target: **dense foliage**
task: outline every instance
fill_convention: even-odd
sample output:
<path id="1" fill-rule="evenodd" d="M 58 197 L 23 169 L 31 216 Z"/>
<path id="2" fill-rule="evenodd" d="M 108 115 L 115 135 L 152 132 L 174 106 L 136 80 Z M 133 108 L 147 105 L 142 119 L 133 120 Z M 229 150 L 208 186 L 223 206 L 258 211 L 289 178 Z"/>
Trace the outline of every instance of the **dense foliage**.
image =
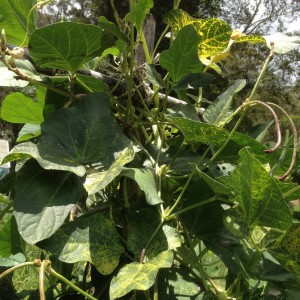
<path id="1" fill-rule="evenodd" d="M 293 120 L 280 105 L 257 98 L 257 90 L 274 57 L 287 53 L 298 46 L 299 38 L 278 33 L 271 36 L 246 35 L 232 29 L 228 23 L 216 18 L 195 18 L 178 8 L 180 1 L 174 1 L 172 9 L 164 15 L 165 30 L 156 42 L 152 53 L 143 25 L 154 5 L 152 0 L 129 1 L 129 11 L 123 18 L 113 7 L 109 7 L 115 18 L 115 23 L 102 16 L 97 21 L 97 25 L 64 21 L 36 28 L 35 11 L 53 1 L 15 0 L 0 0 L 2 33 L 1 42 L 0 86 L 19 89 L 6 96 L 2 103 L 1 119 L 14 124 L 22 124 L 16 145 L 1 163 L 12 163 L 11 172 L 0 180 L 0 265 L 3 271 L 0 275 L 0 293 L 2 299 L 299 299 L 300 267 L 299 207 L 300 187 L 295 183 L 299 175 L 299 153 L 297 130 Z M 212 96 L 211 87 L 222 72 L 222 61 L 229 56 L 231 48 L 240 43 L 260 44 L 264 48 L 265 62 L 263 66 L 258 65 L 257 79 L 251 92 L 245 96 L 241 105 L 233 108 L 233 99 L 246 87 L 245 77 L 238 78 L 219 95 Z M 247 135 L 238 130 L 253 107 L 260 107 L 268 112 L 269 119 Z M 275 127 L 276 141 L 263 142 L 268 129 Z M 138 44 L 142 46 L 146 62 L 136 65 Z M 159 46 L 165 37 L 169 46 L 158 53 Z M 284 122 L 291 129 L 282 137 L 281 126 Z M 28 267 L 38 271 L 29 274 Z"/>

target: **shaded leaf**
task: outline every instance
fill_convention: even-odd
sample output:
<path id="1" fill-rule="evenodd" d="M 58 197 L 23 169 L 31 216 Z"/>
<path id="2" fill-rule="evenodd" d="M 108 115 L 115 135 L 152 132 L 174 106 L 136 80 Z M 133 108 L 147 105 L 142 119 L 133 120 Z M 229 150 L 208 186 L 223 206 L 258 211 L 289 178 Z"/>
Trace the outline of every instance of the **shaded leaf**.
<path id="1" fill-rule="evenodd" d="M 135 6 L 133 13 L 134 13 L 134 19 L 136 27 L 138 32 L 141 32 L 142 28 L 143 22 L 145 19 L 150 10 L 153 6 L 154 4 L 153 0 L 139 0 Z"/>
<path id="2" fill-rule="evenodd" d="M 148 290 L 154 283 L 157 274 L 160 268 L 167 268 L 171 267 L 173 260 L 173 255 L 172 251 L 166 251 L 161 253 L 152 259 L 143 264 L 137 263 L 131 263 L 124 266 L 119 272 L 117 276 L 112 279 L 110 287 L 110 299 L 115 299 L 123 296 L 127 294 L 133 290 Z"/>
<path id="3" fill-rule="evenodd" d="M 231 115 L 232 111 L 231 107 L 232 105 L 233 96 L 245 87 L 246 83 L 246 80 L 236 80 L 233 85 L 229 87 L 226 91 L 219 96 L 217 98 L 205 111 L 203 115 L 204 120 L 210 124 L 213 124 L 217 126 L 222 126 L 229 116 Z"/>
<path id="4" fill-rule="evenodd" d="M 199 89 L 201 87 L 206 87 L 216 79 L 212 74 L 200 72 L 201 73 L 198 73 L 190 74 L 181 79 L 176 85 L 171 88 L 176 91 L 188 89 L 187 88 Z"/>
<path id="5" fill-rule="evenodd" d="M 8 42 L 15 45 L 20 45 L 24 41 L 27 31 L 27 21 L 28 15 L 32 7 L 36 4 L 36 0 L 26 0 L 18 1 L 4 0 L 0 0 L 0 5 L 1 9 L 0 14 L 0 27 L 5 29 L 7 37 Z M 28 22 L 29 35 L 35 28 L 35 19 L 34 14 L 31 14 L 28 19 L 29 23 Z M 25 43 L 27 46 L 28 39 L 26 39 Z"/>
<path id="6" fill-rule="evenodd" d="M 119 175 L 124 165 L 130 162 L 134 159 L 134 151 L 132 147 L 129 147 L 124 150 L 123 150 L 119 156 L 116 161 L 114 161 L 107 171 L 98 172 L 89 174 L 86 178 L 84 185 L 85 188 L 89 195 L 91 195 L 97 192 L 98 192 L 107 186 L 113 179 Z"/>
<path id="7" fill-rule="evenodd" d="M 231 175 L 220 178 L 221 182 L 224 184 L 234 192 L 233 200 L 239 203 L 240 207 L 244 214 L 245 221 L 247 222 L 248 227 L 254 227 L 255 225 L 276 228 L 283 230 L 287 229 L 291 225 L 292 221 L 291 213 L 287 204 L 284 200 L 278 187 L 275 179 L 270 176 L 263 165 L 248 152 L 247 148 L 240 150 L 241 162 L 233 171 Z"/>
<path id="8" fill-rule="evenodd" d="M 18 253 L 10 256 L 6 258 L 0 258 L 0 266 L 3 267 L 11 267 L 16 266 L 26 261 L 26 258 L 24 254 L 22 253 Z"/>
<path id="9" fill-rule="evenodd" d="M 43 114 L 44 102 L 41 98 L 35 101 L 30 97 L 20 92 L 18 92 L 7 95 L 3 101 L 1 111 L 1 117 L 2 119 L 11 123 L 19 123 L 38 124 L 42 123 L 44 120 Z"/>
<path id="10" fill-rule="evenodd" d="M 75 107 L 59 109 L 50 114 L 42 125 L 42 134 L 38 144 L 38 150 L 42 158 L 58 164 L 74 167 L 83 164 L 87 164 L 96 162 L 101 163 L 103 168 L 109 168 L 112 162 L 118 157 L 119 153 L 129 146 L 130 142 L 123 133 L 111 114 L 109 96 L 103 93 L 93 93 L 88 95 L 78 103 Z"/>
<path id="11" fill-rule="evenodd" d="M 158 86 L 161 88 L 166 88 L 166 85 L 161 75 L 156 71 L 155 66 L 151 64 L 152 65 L 146 64 L 145 67 L 146 73 L 146 77 L 149 82 L 156 86 Z"/>
<path id="12" fill-rule="evenodd" d="M 198 57 L 198 47 L 199 37 L 193 25 L 189 25 L 181 29 L 171 47 L 167 50 L 161 53 L 160 58 L 160 62 L 161 66 L 169 72 L 171 77 L 174 82 L 177 82 L 185 76 L 192 73 L 199 73 L 202 69 L 202 65 Z"/>
<path id="13" fill-rule="evenodd" d="M 79 79 L 88 87 L 94 92 L 109 92 L 109 87 L 102 81 L 97 78 L 91 77 L 93 76 L 89 76 L 78 74 L 76 74 L 76 77 Z"/>
<path id="14" fill-rule="evenodd" d="M 52 170 L 70 171 L 79 176 L 84 176 L 86 171 L 84 166 L 80 164 L 76 164 L 70 165 L 61 163 L 61 164 L 49 161 L 41 156 L 37 147 L 37 145 L 31 142 L 24 142 L 14 147 L 10 152 L 0 163 L 2 164 L 18 160 L 22 160 L 32 158 L 36 159 L 40 166 L 45 169 Z"/>
<path id="15" fill-rule="evenodd" d="M 163 203 L 163 202 L 158 195 L 158 193 L 155 180 L 154 181 L 154 176 L 153 172 L 149 169 L 127 168 L 123 168 L 121 174 L 124 176 L 131 178 L 131 179 L 136 181 L 141 190 L 145 192 L 146 200 L 149 205 L 154 205 L 158 204 Z"/>
<path id="16" fill-rule="evenodd" d="M 71 173 L 59 171 L 50 171 L 42 169 L 37 162 L 31 160 L 26 163 L 17 174 L 15 187 L 14 206 L 14 213 L 20 234 L 26 242 L 34 244 L 53 235 L 64 222 L 71 210 L 84 194 L 84 190 L 80 178 Z"/>
<path id="17" fill-rule="evenodd" d="M 298 36 L 288 36 L 280 32 L 278 32 L 271 35 L 265 36 L 262 37 L 266 40 L 266 42 L 268 47 L 271 49 L 274 47 L 274 52 L 280 54 L 284 54 L 289 52 L 299 46 L 300 42 L 300 37 Z"/>
<path id="18" fill-rule="evenodd" d="M 86 218 L 80 218 L 64 225 L 48 240 L 44 241 L 41 245 L 62 261 L 68 263 L 74 263 L 82 261 L 89 261 L 94 265 L 100 273 L 106 275 L 112 273 L 119 263 L 120 256 L 124 250 L 119 238 L 113 222 L 101 214 L 93 214 Z"/>
<path id="19" fill-rule="evenodd" d="M 171 108 L 168 108 L 167 113 L 172 117 L 179 117 L 197 121 L 199 121 L 199 117 L 198 112 L 194 105 L 190 104 L 177 104 Z"/>
<path id="20" fill-rule="evenodd" d="M 71 22 L 60 22 L 37 29 L 31 35 L 28 48 L 31 56 L 34 60 L 36 64 L 43 68 L 56 68 L 66 70 L 74 73 L 86 62 L 93 58 L 101 55 L 104 50 L 114 45 L 114 40 L 112 36 L 106 33 L 98 27 L 93 25 Z"/>
<path id="21" fill-rule="evenodd" d="M 127 243 L 129 250 L 133 253 L 136 260 L 139 260 L 141 254 L 143 250 L 146 246 L 151 236 L 160 223 L 161 217 L 159 213 L 155 210 L 147 208 L 137 211 L 133 212 L 129 214 L 128 219 L 128 234 Z M 145 257 L 149 259 L 153 258 L 161 252 L 177 248 L 181 246 L 181 241 L 179 232 L 174 228 L 168 225 L 164 225 L 157 233 L 151 242 L 147 247 L 145 254 Z"/>

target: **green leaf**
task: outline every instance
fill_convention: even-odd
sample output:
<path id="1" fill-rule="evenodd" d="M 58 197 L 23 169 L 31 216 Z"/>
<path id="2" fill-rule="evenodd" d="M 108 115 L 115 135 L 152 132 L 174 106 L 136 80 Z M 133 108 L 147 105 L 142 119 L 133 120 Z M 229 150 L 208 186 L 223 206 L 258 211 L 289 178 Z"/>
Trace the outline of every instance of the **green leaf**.
<path id="1" fill-rule="evenodd" d="M 202 73 L 198 73 L 190 74 L 181 79 L 172 89 L 176 91 L 185 90 L 188 88 L 198 89 L 201 87 L 206 87 L 216 79 L 212 74 L 206 73 L 200 72 Z"/>
<path id="2" fill-rule="evenodd" d="M 176 33 L 180 30 L 187 25 L 194 23 L 197 20 L 193 18 L 190 15 L 184 11 L 180 9 L 174 9 L 176 10 L 172 10 L 167 13 L 164 18 L 164 22 L 168 25 L 172 27 L 172 28 L 175 32 Z"/>
<path id="3" fill-rule="evenodd" d="M 106 17 L 102 16 L 100 16 L 98 20 L 98 24 L 101 29 L 112 34 L 118 38 L 124 41 L 128 44 L 130 43 L 129 39 L 119 28 L 115 23 L 109 21 Z"/>
<path id="4" fill-rule="evenodd" d="M 152 65 L 146 64 L 145 66 L 146 76 L 147 80 L 151 83 L 156 86 L 158 86 L 161 88 L 166 88 L 166 84 L 163 79 L 161 75 L 156 71 L 155 66 L 151 64 Z"/>
<path id="5" fill-rule="evenodd" d="M 40 135 L 41 133 L 41 126 L 36 124 L 25 124 L 19 132 L 17 141 L 18 143 L 26 141 L 30 139 L 32 139 Z"/>
<path id="6" fill-rule="evenodd" d="M 76 74 L 76 77 L 79 79 L 88 87 L 94 92 L 109 92 L 109 88 L 104 82 L 97 78 L 91 77 L 93 76 L 89 76 L 78 74 Z"/>
<path id="7" fill-rule="evenodd" d="M 146 208 L 130 213 L 128 217 L 128 231 L 127 244 L 129 249 L 134 255 L 135 260 L 139 260 L 142 253 L 155 229 L 159 226 L 161 218 L 160 214 L 155 210 L 149 208 Z M 168 225 L 164 225 L 157 233 L 156 235 L 147 247 L 145 254 L 145 258 L 149 259 L 153 258 L 161 252 L 177 248 L 181 246 L 181 241 L 179 232 L 174 228 Z"/>
<path id="8" fill-rule="evenodd" d="M 16 223 L 14 218 L 10 217 L 4 224 L 1 224 L 0 229 L 0 257 L 9 257 L 9 256 L 17 253 L 22 251 L 18 232 Z"/>
<path id="9" fill-rule="evenodd" d="M 194 105 L 190 104 L 177 104 L 172 107 L 167 109 L 167 113 L 172 117 L 180 117 L 196 121 L 199 121 L 199 117 L 198 112 Z"/>
<path id="10" fill-rule="evenodd" d="M 132 147 L 132 146 L 123 150 L 117 160 L 113 162 L 109 169 L 106 171 L 98 172 L 89 174 L 86 178 L 84 185 L 85 188 L 89 195 L 91 195 L 97 192 L 98 192 L 107 186 L 113 179 L 119 175 L 124 165 L 130 162 L 134 159 L 134 151 Z"/>
<path id="11" fill-rule="evenodd" d="M 198 49 L 199 37 L 193 25 L 188 25 L 179 31 L 178 35 L 172 45 L 169 49 L 161 53 L 160 58 L 160 65 L 164 68 L 169 72 L 171 77 L 174 82 L 176 82 L 183 78 L 183 77 L 192 73 L 199 73 L 202 69 L 202 65 L 198 57 Z"/>
<path id="12" fill-rule="evenodd" d="M 26 242 L 34 244 L 53 235 L 64 222 L 71 210 L 84 194 L 85 192 L 80 179 L 72 173 L 60 171 L 50 171 L 42 169 L 37 162 L 31 160 L 26 163 L 17 174 L 15 187 L 14 206 L 14 213 L 20 234 Z"/>
<path id="13" fill-rule="evenodd" d="M 229 116 L 231 115 L 232 111 L 231 107 L 232 105 L 233 96 L 245 87 L 246 83 L 246 80 L 236 80 L 233 85 L 232 85 L 223 93 L 219 96 L 217 98 L 205 111 L 203 115 L 204 120 L 210 124 L 213 124 L 217 126 L 222 126 Z"/>
<path id="14" fill-rule="evenodd" d="M 124 176 L 131 178 L 131 179 L 136 181 L 141 190 L 145 192 L 146 200 L 149 205 L 154 205 L 159 204 L 164 202 L 159 197 L 153 172 L 149 169 L 127 168 L 123 168 L 121 174 Z"/>
<path id="15" fill-rule="evenodd" d="M 101 214 L 93 214 L 86 218 L 80 218 L 64 225 L 48 240 L 44 241 L 41 245 L 62 261 L 68 263 L 74 263 L 82 261 L 89 261 L 94 265 L 100 273 L 106 275 L 112 273 L 119 264 L 119 256 L 123 253 L 124 249 L 119 239 L 118 234 L 112 221 Z"/>
<path id="16" fill-rule="evenodd" d="M 30 37 L 29 46 L 30 55 L 34 60 L 36 64 L 43 68 L 56 68 L 66 70 L 74 73 L 86 62 L 93 58 L 101 55 L 104 50 L 114 45 L 114 40 L 112 36 L 104 32 L 98 27 L 93 25 L 70 22 L 62 22 L 49 25 L 35 30 Z"/>
<path id="17" fill-rule="evenodd" d="M 0 0 L 0 5 L 1 9 L 0 14 L 0 28 L 5 28 L 8 43 L 16 45 L 21 45 L 25 38 L 27 30 L 27 19 L 30 11 L 32 7 L 36 4 L 36 0 L 26 0 L 18 1 L 4 0 Z M 28 29 L 30 34 L 35 28 L 35 19 L 34 13 L 29 16 L 29 25 Z M 25 40 L 25 45 L 27 45 L 28 39 Z"/>
<path id="18" fill-rule="evenodd" d="M 6 96 L 2 103 L 1 116 L 2 119 L 11 123 L 19 123 L 38 124 L 42 123 L 44 120 L 43 114 L 44 102 L 39 99 L 35 101 L 30 97 L 22 93 L 18 92 L 17 93 L 13 93 Z"/>
<path id="19" fill-rule="evenodd" d="M 263 36 L 263 37 L 266 41 L 267 45 L 270 49 L 274 49 L 274 52 L 278 54 L 284 54 L 289 52 L 299 46 L 300 42 L 300 37 L 298 36 L 288 36 L 282 33 L 278 32 L 268 36 Z"/>
<path id="20" fill-rule="evenodd" d="M 134 9 L 134 19 L 136 27 L 138 32 L 141 32 L 142 30 L 143 21 L 144 21 L 151 8 L 152 8 L 154 4 L 153 0 L 139 0 L 136 5 Z"/>
<path id="21" fill-rule="evenodd" d="M 198 51 L 199 49 L 199 57 L 206 58 L 220 53 L 227 48 L 232 32 L 230 25 L 223 21 L 219 19 L 215 18 L 207 18 L 207 19 L 195 22 L 194 25 L 198 34 L 200 37 L 199 46 Z"/>
<path id="22" fill-rule="evenodd" d="M 111 164 L 118 156 L 120 152 L 130 145 L 130 141 L 122 132 L 111 113 L 109 95 L 102 93 L 89 94 L 78 103 L 75 107 L 59 109 L 50 114 L 42 125 L 42 134 L 38 144 L 38 149 L 40 156 L 44 159 L 55 163 L 74 167 L 79 165 L 99 162 L 104 168 L 108 168 Z"/>
<path id="23" fill-rule="evenodd" d="M 137 263 L 136 262 L 125 265 L 119 272 L 117 276 L 112 279 L 110 287 L 110 299 L 115 299 L 123 296 L 127 294 L 133 290 L 147 290 L 154 284 L 156 276 L 160 268 L 167 268 L 171 267 L 173 260 L 173 255 L 172 251 L 166 251 L 161 253 L 152 259 L 143 264 Z"/>
<path id="24" fill-rule="evenodd" d="M 22 160 L 30 158 L 35 158 L 42 168 L 50 170 L 69 171 L 79 176 L 84 176 L 86 172 L 85 167 L 80 164 L 76 164 L 70 165 L 69 164 L 57 163 L 49 161 L 40 155 L 37 145 L 31 142 L 24 142 L 14 147 L 10 152 L 1 162 L 1 164 L 18 160 Z"/>
<path id="25" fill-rule="evenodd" d="M 237 202 L 243 212 L 245 220 L 247 223 L 248 227 L 254 227 L 255 225 L 276 228 L 282 230 L 286 230 L 292 223 L 292 219 L 290 210 L 287 204 L 284 200 L 278 187 L 276 180 L 269 175 L 263 164 L 262 164 L 248 152 L 246 148 L 240 151 L 241 162 L 234 170 L 231 175 L 220 178 L 221 182 L 224 184 L 234 192 L 233 200 Z"/>
<path id="26" fill-rule="evenodd" d="M 22 253 L 17 253 L 17 254 L 9 256 L 8 258 L 0 258 L 0 266 L 3 267 L 11 267 L 16 266 L 26 261 L 26 258 L 24 254 Z"/>

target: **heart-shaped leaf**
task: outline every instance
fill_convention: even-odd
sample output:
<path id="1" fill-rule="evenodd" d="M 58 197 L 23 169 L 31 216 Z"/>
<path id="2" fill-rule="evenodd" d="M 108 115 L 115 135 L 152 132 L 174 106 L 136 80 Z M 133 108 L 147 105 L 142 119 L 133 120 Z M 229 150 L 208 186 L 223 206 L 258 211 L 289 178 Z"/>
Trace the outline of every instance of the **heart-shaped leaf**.
<path id="1" fill-rule="evenodd" d="M 36 64 L 43 68 L 56 68 L 66 70 L 74 73 L 86 62 L 93 58 L 101 55 L 104 50 L 114 45 L 114 40 L 112 36 L 96 26 L 87 24 L 82 24 L 71 22 L 62 22 L 49 25 L 35 30 L 31 35 L 28 48 L 29 48 L 30 53 Z"/>
<path id="2" fill-rule="evenodd" d="M 61 227 L 49 240 L 42 242 L 42 246 L 56 256 L 62 261 L 68 263 L 73 263 L 83 261 L 88 261 L 95 265 L 99 272 L 106 275 L 112 273 L 119 263 L 119 258 L 123 251 L 124 250 L 119 238 L 113 222 L 101 214 L 94 214 L 86 218 L 82 218 L 66 224 Z"/>
<path id="3" fill-rule="evenodd" d="M 17 174 L 15 187 L 14 206 L 14 213 L 20 234 L 26 242 L 34 244 L 53 235 L 64 222 L 70 211 L 85 193 L 81 180 L 74 173 L 59 171 L 49 171 L 41 168 L 36 161 L 30 159 Z"/>

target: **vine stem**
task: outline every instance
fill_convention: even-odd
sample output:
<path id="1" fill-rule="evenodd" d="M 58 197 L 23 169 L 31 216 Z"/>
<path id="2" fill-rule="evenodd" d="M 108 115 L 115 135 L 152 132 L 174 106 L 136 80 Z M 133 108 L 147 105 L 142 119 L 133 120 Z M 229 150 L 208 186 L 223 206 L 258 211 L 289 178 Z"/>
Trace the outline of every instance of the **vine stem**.
<path id="1" fill-rule="evenodd" d="M 47 266 L 50 265 L 50 261 L 48 260 L 43 260 L 41 263 L 39 273 L 39 287 L 40 299 L 42 300 L 46 300 L 45 291 L 45 283 L 44 285 L 45 279 L 45 274 Z"/>
<path id="2" fill-rule="evenodd" d="M 1 280 L 10 274 L 19 269 L 27 266 L 36 266 L 36 262 L 34 261 L 32 262 L 27 262 L 21 263 L 16 266 L 12 267 L 7 270 L 6 270 L 0 274 L 0 280 Z"/>

